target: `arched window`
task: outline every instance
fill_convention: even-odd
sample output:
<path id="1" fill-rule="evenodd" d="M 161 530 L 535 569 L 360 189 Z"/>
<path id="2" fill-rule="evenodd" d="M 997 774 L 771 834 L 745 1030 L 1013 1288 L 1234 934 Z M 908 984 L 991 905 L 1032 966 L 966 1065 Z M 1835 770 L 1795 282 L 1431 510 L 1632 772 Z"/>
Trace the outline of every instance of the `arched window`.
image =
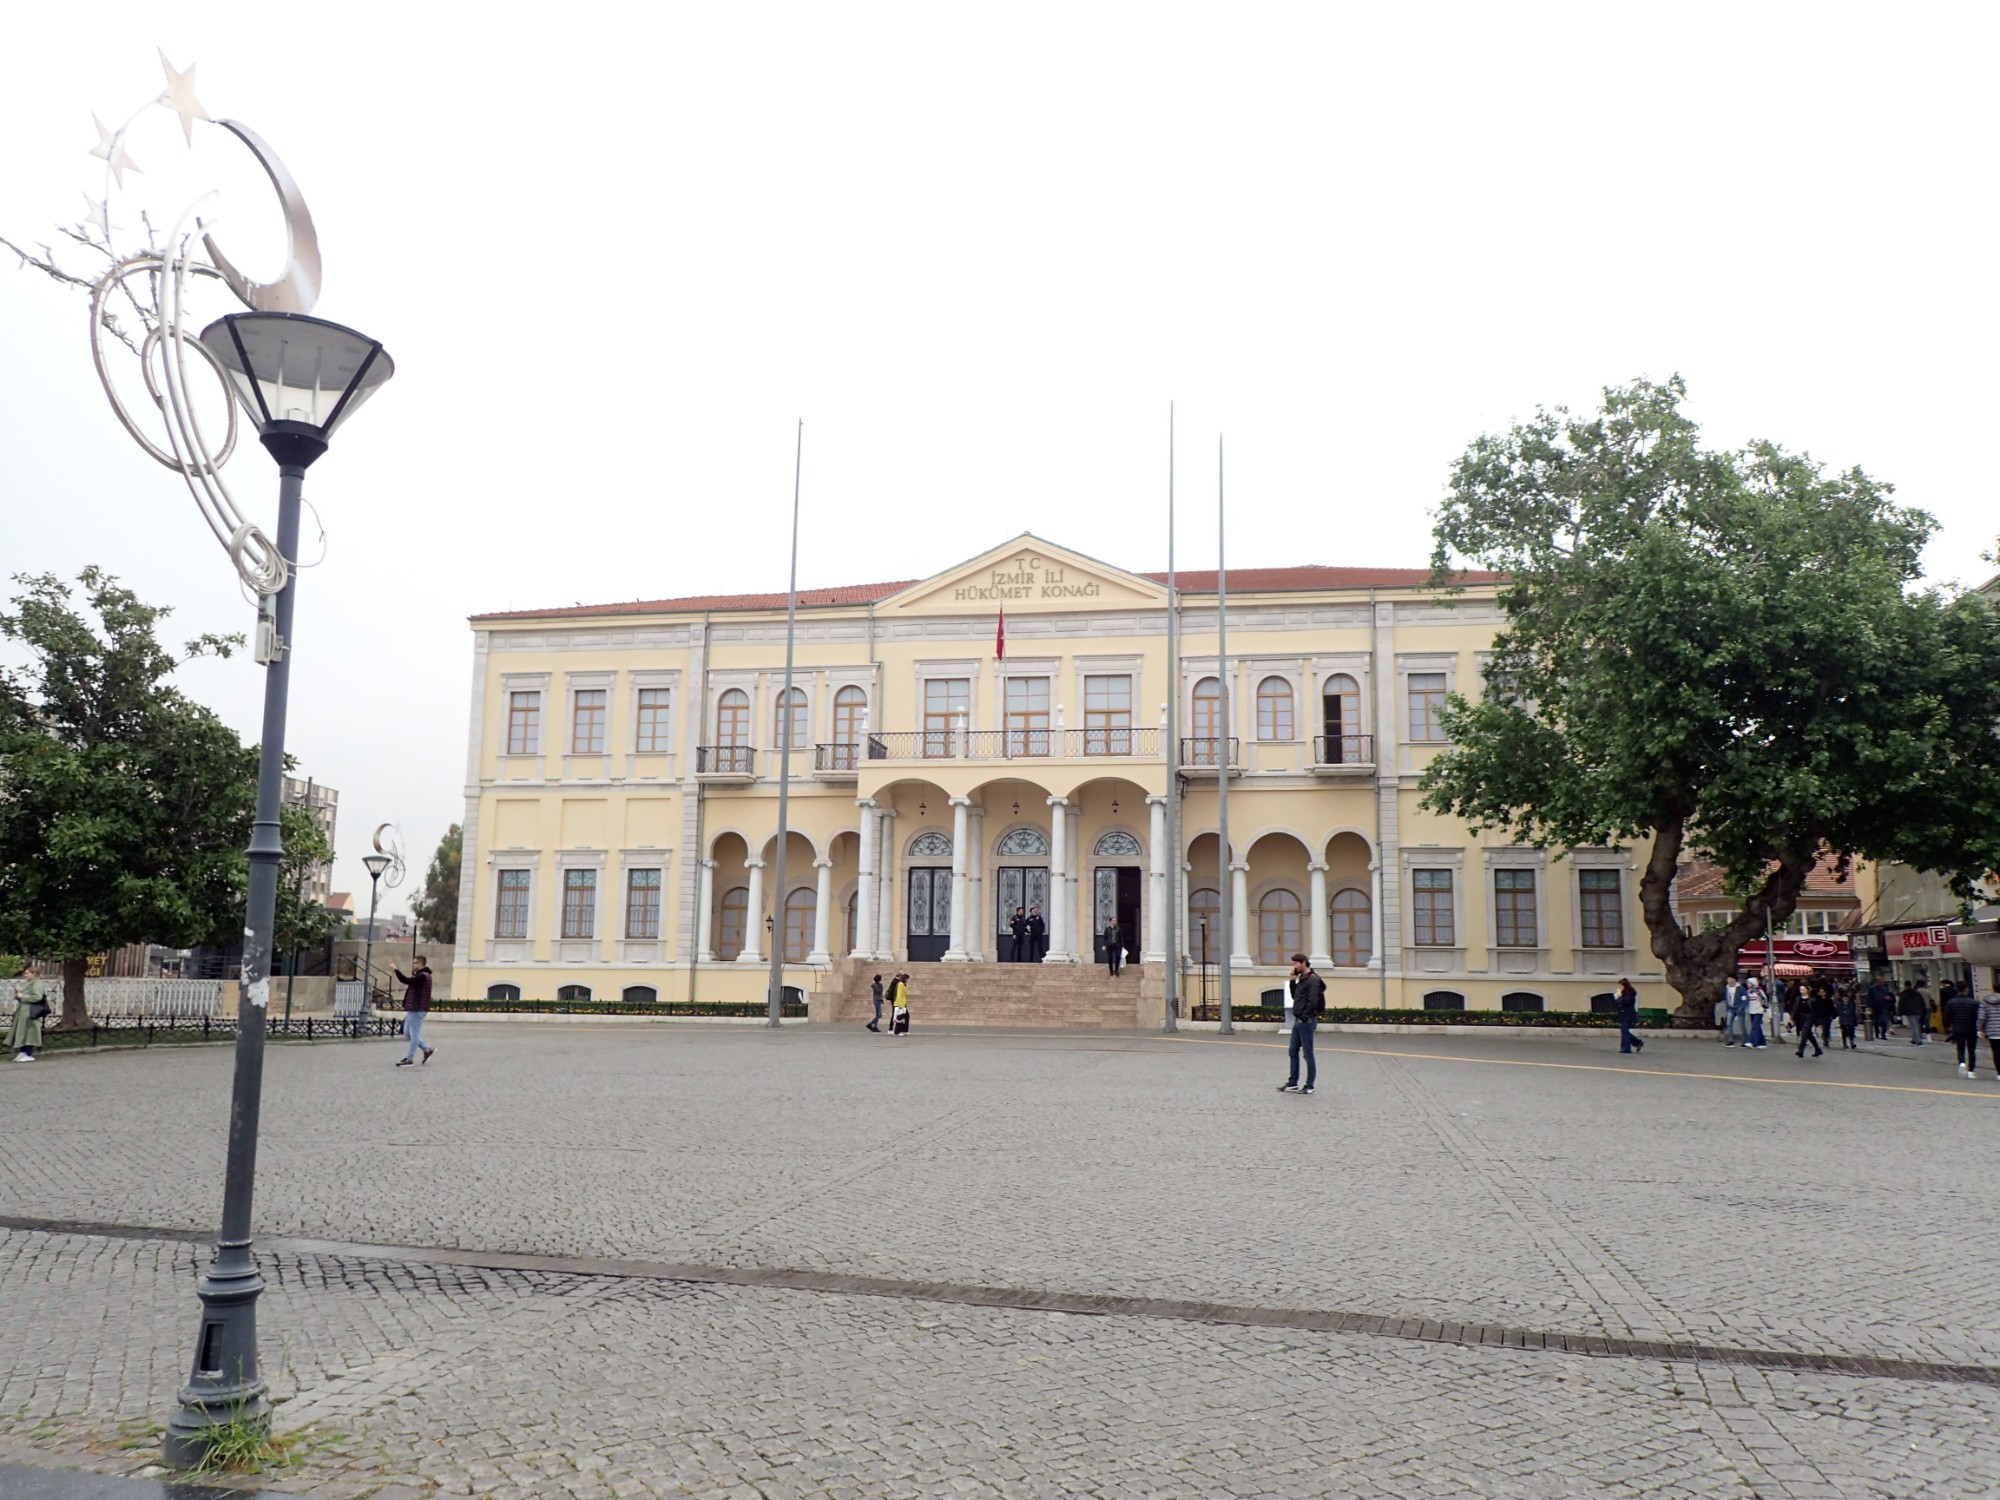
<path id="1" fill-rule="evenodd" d="M 1093 854 L 1098 857 L 1125 857 L 1136 858 L 1143 856 L 1143 848 L 1138 839 L 1131 833 L 1119 830 L 1112 830 L 1101 835 L 1094 846 Z"/>
<path id="2" fill-rule="evenodd" d="M 727 747 L 747 746 L 749 742 L 750 706 L 748 695 L 740 689 L 731 689 L 724 692 L 718 700 L 716 714 L 717 745 Z"/>
<path id="3" fill-rule="evenodd" d="M 1521 1013 L 1542 1013 L 1545 1009 L 1544 998 L 1538 994 L 1530 992 L 1509 992 L 1501 996 L 1501 1007 L 1503 1011 Z"/>
<path id="4" fill-rule="evenodd" d="M 910 843 L 908 852 L 911 857 L 922 858 L 950 858 L 954 852 L 950 837 L 940 832 L 932 830 L 918 834 Z"/>
<path id="5" fill-rule="evenodd" d="M 836 693 L 833 704 L 833 741 L 837 746 L 857 746 L 863 736 L 866 719 L 867 698 L 864 689 L 849 684 Z"/>
<path id="6" fill-rule="evenodd" d="M 792 890 L 786 898 L 784 908 L 785 932 L 785 961 L 803 964 L 811 948 L 812 932 L 816 910 L 816 890 L 809 886 L 801 886 Z"/>
<path id="7" fill-rule="evenodd" d="M 658 992 L 656 987 L 644 985 L 626 986 L 622 993 L 622 1002 L 628 1004 L 652 1004 L 658 1002 Z"/>
<path id="8" fill-rule="evenodd" d="M 1359 688 L 1354 678 L 1346 674 L 1335 674 L 1327 679 L 1323 687 L 1322 710 L 1322 733 L 1324 738 L 1320 760 L 1322 764 L 1362 763 L 1367 760 L 1361 740 L 1361 702 Z"/>
<path id="9" fill-rule="evenodd" d="M 1266 965 L 1281 965 L 1289 962 L 1291 954 L 1302 950 L 1302 904 L 1297 894 L 1285 889 L 1274 889 L 1265 893 L 1258 903 L 1258 963 Z"/>
<path id="10" fill-rule="evenodd" d="M 1018 828 L 1009 831 L 999 842 L 996 853 L 1001 856 L 1048 856 L 1050 852 L 1047 836 L 1038 829 L 1028 828 Z"/>
<path id="11" fill-rule="evenodd" d="M 557 992 L 557 1001 L 565 1003 L 578 1003 L 591 1001 L 593 997 L 591 987 L 584 984 L 573 983 L 560 986 Z"/>
<path id="12" fill-rule="evenodd" d="M 1270 675 L 1261 681 L 1257 690 L 1257 736 L 1260 741 L 1289 741 L 1295 738 L 1292 687 L 1285 678 Z"/>
<path id="13" fill-rule="evenodd" d="M 1368 892 L 1350 888 L 1337 892 L 1330 900 L 1331 957 L 1334 967 L 1365 967 L 1373 958 L 1372 941 L 1371 901 Z"/>
<path id="14" fill-rule="evenodd" d="M 1219 743 L 1225 736 L 1224 694 L 1221 680 L 1215 677 L 1206 677 L 1196 682 L 1192 697 L 1191 735 L 1193 743 L 1189 747 L 1188 764 L 1198 766 L 1221 766 L 1225 747 Z"/>
<path id="15" fill-rule="evenodd" d="M 715 950 L 718 960 L 731 961 L 739 957 L 744 949 L 748 900 L 748 887 L 737 886 L 726 890 L 721 897 L 717 939 Z"/>
<path id="16" fill-rule="evenodd" d="M 488 985 L 485 998 L 491 1001 L 518 1002 L 521 997 L 520 986 L 512 984 L 501 983 Z"/>
<path id="17" fill-rule="evenodd" d="M 1190 891 L 1188 898 L 1189 919 L 1188 948 L 1191 957 L 1198 963 L 1213 964 L 1217 962 L 1221 943 L 1221 898 L 1215 888 L 1198 888 Z"/>
<path id="18" fill-rule="evenodd" d="M 788 694 L 781 693 L 774 708 L 773 747 L 780 749 L 793 749 L 810 742 L 806 695 L 803 689 L 794 686 Z"/>
<path id="19" fill-rule="evenodd" d="M 1463 1011 L 1466 1007 L 1465 998 L 1461 993 L 1445 990 L 1425 992 L 1423 999 L 1423 1009 L 1428 1010 Z"/>

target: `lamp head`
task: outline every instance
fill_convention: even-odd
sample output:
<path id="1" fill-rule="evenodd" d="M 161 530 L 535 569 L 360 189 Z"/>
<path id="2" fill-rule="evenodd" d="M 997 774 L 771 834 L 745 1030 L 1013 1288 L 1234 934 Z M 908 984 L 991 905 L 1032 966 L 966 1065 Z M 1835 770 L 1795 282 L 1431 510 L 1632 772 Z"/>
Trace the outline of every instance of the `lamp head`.
<path id="1" fill-rule="evenodd" d="M 323 454 L 335 429 L 394 374 L 393 362 L 379 342 L 339 324 L 294 313 L 252 312 L 225 316 L 204 329 L 199 339 L 225 375 L 239 403 L 257 427 L 262 441 L 281 465 L 307 466 Z"/>
<path id="2" fill-rule="evenodd" d="M 362 862 L 370 875 L 372 881 L 379 880 L 392 863 L 392 856 L 380 853 L 374 853 L 363 857 Z"/>

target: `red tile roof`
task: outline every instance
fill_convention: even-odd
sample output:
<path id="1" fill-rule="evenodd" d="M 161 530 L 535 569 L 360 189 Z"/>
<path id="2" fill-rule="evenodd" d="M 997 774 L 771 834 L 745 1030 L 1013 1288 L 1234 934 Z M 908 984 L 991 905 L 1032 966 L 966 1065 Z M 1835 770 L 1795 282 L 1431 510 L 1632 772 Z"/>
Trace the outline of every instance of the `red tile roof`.
<path id="1" fill-rule="evenodd" d="M 1682 861 L 1676 876 L 1675 893 L 1678 901 L 1730 899 L 1724 890 L 1724 874 L 1720 867 L 1703 860 L 1692 859 Z M 1851 873 L 1845 878 L 1836 877 L 1834 856 L 1824 853 L 1807 875 L 1802 895 L 1837 896 L 1858 901 Z"/>
<path id="2" fill-rule="evenodd" d="M 1276 568 L 1233 568 L 1228 571 L 1228 588 L 1234 593 L 1307 592 L 1383 587 L 1415 587 L 1429 582 L 1430 570 L 1302 565 Z M 696 613 L 785 609 L 788 596 L 778 592 L 726 595 L 704 595 L 535 609 L 487 612 L 473 616 L 474 620 Z M 878 602 L 925 580 L 900 581 L 800 590 L 799 605 L 807 608 L 864 605 Z M 1184 593 L 1214 593 L 1216 586 L 1216 570 L 1178 571 L 1177 584 Z M 1499 574 L 1470 571 L 1462 576 L 1466 583 L 1484 583 L 1498 580 Z M 1162 571 L 1136 575 L 1164 584 L 1168 576 Z"/>

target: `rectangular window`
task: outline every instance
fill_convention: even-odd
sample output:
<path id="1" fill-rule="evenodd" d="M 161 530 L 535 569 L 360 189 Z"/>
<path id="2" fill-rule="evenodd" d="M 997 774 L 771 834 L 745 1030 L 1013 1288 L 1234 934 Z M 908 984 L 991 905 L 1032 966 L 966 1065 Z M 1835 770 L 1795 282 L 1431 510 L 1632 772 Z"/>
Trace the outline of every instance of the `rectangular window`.
<path id="1" fill-rule="evenodd" d="M 661 870 L 654 868 L 629 870 L 625 930 L 626 938 L 636 940 L 657 940 L 660 935 L 661 891 Z"/>
<path id="2" fill-rule="evenodd" d="M 531 872 L 525 869 L 508 869 L 498 872 L 498 892 L 494 931 L 494 938 L 518 940 L 528 937 L 529 904 Z"/>
<path id="3" fill-rule="evenodd" d="M 935 679 L 924 682 L 923 756 L 943 757 L 962 753 L 960 737 L 969 725 L 970 684 L 967 678 Z"/>
<path id="4" fill-rule="evenodd" d="M 1084 754 L 1089 755 L 1130 755 L 1132 751 L 1132 680 L 1129 675 L 1086 675 L 1085 680 L 1085 737 Z"/>
<path id="5" fill-rule="evenodd" d="M 1418 869 L 1412 871 L 1414 944 L 1418 946 L 1455 947 L 1455 924 L 1453 906 L 1453 872 L 1447 869 Z"/>
<path id="6" fill-rule="evenodd" d="M 571 753 L 580 755 L 604 753 L 608 691 L 601 689 L 576 690 L 574 695 L 571 743 Z"/>
<path id="7" fill-rule="evenodd" d="M 1440 718 L 1446 694 L 1446 674 L 1439 672 L 1409 673 L 1408 681 L 1409 703 L 1409 738 L 1412 743 L 1441 743 L 1446 739 Z"/>
<path id="8" fill-rule="evenodd" d="M 597 871 L 589 869 L 572 869 L 564 871 L 561 936 L 566 939 L 588 939 L 594 937 Z"/>
<path id="9" fill-rule="evenodd" d="M 506 741 L 507 755 L 531 755 L 539 753 L 539 715 L 541 694 L 536 691 L 516 691 L 509 694 L 508 719 Z"/>
<path id="10" fill-rule="evenodd" d="M 669 716 L 671 695 L 669 688 L 641 688 L 637 694 L 635 747 L 638 754 L 668 753 L 670 746 Z"/>
<path id="11" fill-rule="evenodd" d="M 1580 926 L 1582 945 L 1587 948 L 1624 948 L 1621 876 L 1616 870 L 1584 870 L 1579 872 Z M 1725 926 L 1732 917 L 1732 913 L 1704 913 L 1701 919 L 1702 930 Z"/>
<path id="12" fill-rule="evenodd" d="M 1008 678 L 1006 685 L 1006 755 L 1011 756 L 1049 756 L 1050 700 L 1050 680 L 1045 677 Z"/>
<path id="13" fill-rule="evenodd" d="M 1535 906 L 1535 871 L 1528 869 L 1499 869 L 1494 871 L 1495 924 L 1496 942 L 1500 947 L 1537 947 L 1537 916 Z"/>

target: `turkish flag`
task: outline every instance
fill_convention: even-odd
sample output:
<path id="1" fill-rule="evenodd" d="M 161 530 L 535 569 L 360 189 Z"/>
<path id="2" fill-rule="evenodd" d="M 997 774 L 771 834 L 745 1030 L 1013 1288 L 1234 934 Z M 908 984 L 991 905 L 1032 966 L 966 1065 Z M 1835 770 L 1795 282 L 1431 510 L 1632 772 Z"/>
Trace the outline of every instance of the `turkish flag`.
<path id="1" fill-rule="evenodd" d="M 996 659 L 1004 661 L 1005 651 L 1005 632 L 1004 607 L 999 614 L 996 636 Z"/>

